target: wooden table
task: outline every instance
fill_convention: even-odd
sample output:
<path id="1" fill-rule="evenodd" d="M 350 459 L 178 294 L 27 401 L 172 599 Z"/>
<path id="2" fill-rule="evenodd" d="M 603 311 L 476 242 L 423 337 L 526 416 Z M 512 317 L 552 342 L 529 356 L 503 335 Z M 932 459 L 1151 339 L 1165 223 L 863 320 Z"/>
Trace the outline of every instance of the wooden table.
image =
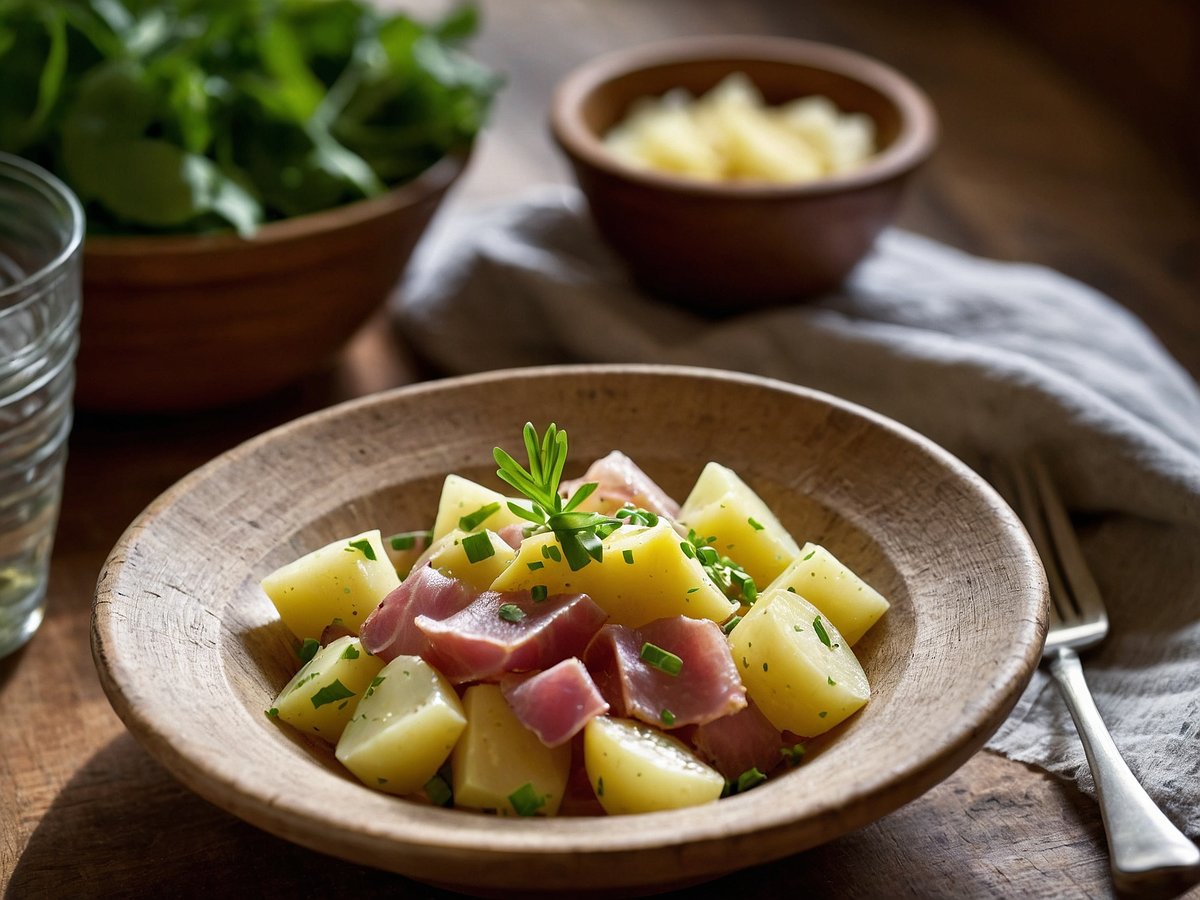
<path id="1" fill-rule="evenodd" d="M 543 117 L 552 85 L 569 67 L 601 50 L 664 35 L 709 32 L 768 32 L 828 40 L 878 55 L 910 74 L 929 91 L 943 118 L 943 147 L 912 193 L 900 224 L 976 253 L 1046 263 L 1105 290 L 1140 315 L 1193 375 L 1200 373 L 1200 215 L 1194 177 L 1131 129 L 1117 113 L 1054 62 L 970 4 L 933 0 L 896 4 L 833 0 L 759 2 L 499 0 L 485 4 L 485 30 L 477 51 L 509 77 L 495 120 L 453 205 L 495 198 L 548 179 L 565 180 L 568 172 L 548 141 Z M 281 394 L 240 408 L 196 416 L 119 418 L 80 414 L 74 432 L 45 625 L 25 650 L 0 663 L 0 881 L 12 896 L 349 896 L 357 892 L 423 897 L 443 894 L 388 874 L 341 863 L 262 833 L 189 793 L 141 750 L 112 712 L 98 685 L 89 650 L 89 608 L 95 579 L 108 550 L 131 519 L 164 488 L 216 454 L 273 425 L 339 400 L 412 381 L 415 369 L 381 318 L 365 329 L 335 368 Z M 783 898 L 804 892 L 847 897 L 1104 896 L 1111 894 L 1101 821 L 1093 801 L 1037 771 L 983 751 L 931 792 L 873 825 L 806 853 L 695 889 L 693 895 Z"/>

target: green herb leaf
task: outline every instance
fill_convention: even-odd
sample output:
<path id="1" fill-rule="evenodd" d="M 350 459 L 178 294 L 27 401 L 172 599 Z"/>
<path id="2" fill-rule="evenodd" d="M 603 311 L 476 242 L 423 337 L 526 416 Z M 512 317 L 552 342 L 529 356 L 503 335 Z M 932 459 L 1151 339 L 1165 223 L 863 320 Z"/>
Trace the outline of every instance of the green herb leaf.
<path id="1" fill-rule="evenodd" d="M 500 606 L 498 610 L 498 614 L 500 618 L 506 621 L 514 623 L 518 622 L 525 618 L 526 614 L 517 605 L 510 603 L 505 603 Z"/>
<path id="2" fill-rule="evenodd" d="M 806 751 L 805 745 L 798 743 L 790 747 L 781 747 L 780 752 L 787 764 L 791 766 L 798 765 L 804 758 Z"/>
<path id="3" fill-rule="evenodd" d="M 674 724 L 676 720 L 676 716 L 671 710 L 664 708 L 660 714 L 660 718 L 664 725 L 670 726 Z"/>
<path id="4" fill-rule="evenodd" d="M 317 639 L 311 638 L 305 638 L 296 650 L 297 655 L 301 662 L 306 664 L 314 657 L 321 647 L 320 643 Z"/>
<path id="5" fill-rule="evenodd" d="M 750 527 L 756 531 L 760 531 L 764 529 L 764 526 L 752 517 L 748 517 L 747 522 L 750 526 Z"/>
<path id="6" fill-rule="evenodd" d="M 640 658 L 650 666 L 674 677 L 679 675 L 682 669 L 683 662 L 680 657 L 649 642 L 644 642 L 640 651 Z"/>
<path id="7" fill-rule="evenodd" d="M 352 644 L 348 644 L 341 655 L 340 659 L 352 660 L 360 657 L 360 651 Z"/>
<path id="8" fill-rule="evenodd" d="M 532 816 L 540 809 L 546 805 L 546 797 L 537 793 L 532 784 L 527 782 L 507 797 L 514 811 L 520 816 Z"/>
<path id="9" fill-rule="evenodd" d="M 545 601 L 548 595 L 548 589 L 546 585 L 533 585 L 530 590 L 531 598 L 534 602 L 539 603 Z"/>
<path id="10" fill-rule="evenodd" d="M 474 511 L 474 512 L 464 516 L 459 519 L 459 528 L 465 531 L 470 532 L 476 530 L 483 522 L 494 514 L 500 510 L 500 503 L 497 501 L 485 505 Z"/>
<path id="11" fill-rule="evenodd" d="M 357 551 L 362 553 L 368 560 L 374 561 L 378 558 L 370 542 L 366 538 L 349 542 L 346 552 L 352 552 Z"/>
<path id="12" fill-rule="evenodd" d="M 324 705 L 351 698 L 355 696 L 355 692 L 348 689 L 338 678 L 331 683 L 323 687 L 312 696 L 311 701 L 314 708 L 319 708 Z"/>
<path id="13" fill-rule="evenodd" d="M 453 803 L 453 794 L 449 783 L 440 775 L 434 775 L 424 786 L 424 790 L 430 802 L 437 806 L 450 807 Z"/>
<path id="14" fill-rule="evenodd" d="M 813 622 L 813 628 L 821 642 L 829 649 L 833 649 L 831 640 L 821 620 L 821 616 L 817 616 Z"/>

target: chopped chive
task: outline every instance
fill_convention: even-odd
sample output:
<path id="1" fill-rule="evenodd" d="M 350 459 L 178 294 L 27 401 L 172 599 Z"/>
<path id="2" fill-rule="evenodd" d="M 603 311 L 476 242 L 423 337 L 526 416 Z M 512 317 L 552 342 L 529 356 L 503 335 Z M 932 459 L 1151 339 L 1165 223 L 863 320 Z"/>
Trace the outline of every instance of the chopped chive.
<path id="1" fill-rule="evenodd" d="M 423 543 L 427 543 L 432 540 L 432 530 L 418 530 L 398 533 L 389 537 L 388 539 L 391 549 L 399 551 L 413 549 L 419 540 Z"/>
<path id="2" fill-rule="evenodd" d="M 817 714 L 820 718 L 824 718 L 828 715 L 827 711 L 821 711 Z"/>
<path id="3" fill-rule="evenodd" d="M 680 541 L 680 547 L 683 553 L 689 558 L 696 558 L 696 553 L 694 547 L 689 541 Z"/>
<path id="4" fill-rule="evenodd" d="M 537 793 L 531 782 L 527 782 L 511 794 L 507 798 L 518 816 L 531 816 L 546 804 L 546 797 Z"/>
<path id="5" fill-rule="evenodd" d="M 755 766 L 738 775 L 736 789 L 738 793 L 746 791 L 766 781 L 768 777 Z"/>
<path id="6" fill-rule="evenodd" d="M 335 679 L 332 683 L 321 688 L 310 698 L 314 709 L 319 708 L 324 705 L 354 697 L 355 693 L 342 684 L 340 680 Z"/>
<path id="7" fill-rule="evenodd" d="M 365 539 L 350 541 L 348 546 L 345 548 L 345 552 L 353 552 L 357 550 L 363 554 L 368 560 L 375 561 L 377 557 L 373 548 L 369 541 Z"/>
<path id="8" fill-rule="evenodd" d="M 791 593 L 796 594 L 798 593 L 795 587 L 793 586 L 787 586 L 787 591 Z"/>
<path id="9" fill-rule="evenodd" d="M 477 532 L 463 537 L 462 546 L 470 563 L 475 564 L 495 555 L 495 549 L 488 534 L 484 532 Z"/>
<path id="10" fill-rule="evenodd" d="M 679 675 L 682 669 L 683 662 L 680 657 L 646 641 L 641 647 L 640 658 L 650 666 L 674 677 Z"/>
<path id="11" fill-rule="evenodd" d="M 634 556 L 633 551 L 629 549 L 622 550 L 622 555 L 623 559 L 626 564 L 633 564 L 634 560 Z"/>
<path id="12" fill-rule="evenodd" d="M 690 588 L 685 592 L 687 594 L 691 594 L 696 592 L 700 590 L 698 586 L 695 586 Z"/>
<path id="13" fill-rule="evenodd" d="M 365 694 L 366 698 L 372 696 L 378 686 L 385 680 L 386 676 L 377 676 L 372 681 Z"/>
<path id="14" fill-rule="evenodd" d="M 806 561 L 810 559 L 814 556 L 816 551 L 813 550 L 803 557 L 803 561 Z"/>
<path id="15" fill-rule="evenodd" d="M 664 708 L 660 714 L 661 721 L 666 725 L 669 726 L 674 724 L 676 720 L 676 716 L 671 710 Z"/>
<path id="16" fill-rule="evenodd" d="M 342 653 L 340 658 L 350 660 L 360 658 L 360 652 L 353 644 L 349 644 Z"/>
<path id="17" fill-rule="evenodd" d="M 317 639 L 311 638 L 305 638 L 296 651 L 297 655 L 302 663 L 307 663 L 314 657 L 320 648 L 320 643 Z"/>
<path id="18" fill-rule="evenodd" d="M 519 607 L 511 603 L 505 603 L 500 606 L 498 610 L 498 614 L 500 618 L 506 621 L 514 623 L 521 621 L 527 615 Z"/>
<path id="19" fill-rule="evenodd" d="M 453 797 L 451 788 L 445 779 L 439 775 L 434 775 L 423 787 L 428 798 L 434 805 L 444 807 L 451 806 Z"/>
<path id="20" fill-rule="evenodd" d="M 550 559 L 555 562 L 561 562 L 562 558 L 559 548 L 553 544 L 547 544 L 542 546 L 542 554 L 544 558 Z"/>
<path id="21" fill-rule="evenodd" d="M 780 748 L 780 752 L 789 766 L 793 766 L 798 765 L 805 755 L 806 749 L 803 744 L 798 743 L 790 747 L 784 747 Z"/>
<path id="22" fill-rule="evenodd" d="M 492 502 L 481 507 L 468 515 L 462 516 L 459 520 L 459 526 L 461 530 L 469 532 L 473 531 L 479 527 L 484 521 L 500 510 L 500 502 Z"/>
<path id="23" fill-rule="evenodd" d="M 818 637 L 825 646 L 832 650 L 833 648 L 829 635 L 821 621 L 821 617 L 817 616 L 813 622 L 813 627 Z"/>
<path id="24" fill-rule="evenodd" d="M 829 686 L 836 686 L 837 683 L 833 680 L 831 676 L 827 675 L 827 682 Z"/>
<path id="25" fill-rule="evenodd" d="M 726 635 L 730 634 L 736 625 L 741 621 L 742 617 L 738 615 L 734 615 L 722 626 L 722 630 Z"/>
<path id="26" fill-rule="evenodd" d="M 277 707 L 273 707 L 265 711 L 267 717 L 272 718 L 279 718 L 279 711 Z"/>
<path id="27" fill-rule="evenodd" d="M 598 778 L 596 789 L 596 793 L 598 797 L 604 796 L 604 782 L 602 776 Z"/>
<path id="28" fill-rule="evenodd" d="M 548 593 L 548 589 L 546 585 L 539 584 L 531 587 L 530 591 L 531 599 L 535 602 L 540 603 L 547 599 Z"/>
<path id="29" fill-rule="evenodd" d="M 765 672 L 769 671 L 768 670 L 768 664 L 765 660 L 762 664 L 762 670 Z"/>
<path id="30" fill-rule="evenodd" d="M 527 562 L 527 566 L 530 571 L 535 571 L 544 568 L 544 563 L 541 561 L 536 561 L 528 563 Z"/>
<path id="31" fill-rule="evenodd" d="M 764 526 L 752 517 L 748 517 L 747 522 L 750 526 L 750 527 L 756 531 L 760 531 L 764 529 Z"/>

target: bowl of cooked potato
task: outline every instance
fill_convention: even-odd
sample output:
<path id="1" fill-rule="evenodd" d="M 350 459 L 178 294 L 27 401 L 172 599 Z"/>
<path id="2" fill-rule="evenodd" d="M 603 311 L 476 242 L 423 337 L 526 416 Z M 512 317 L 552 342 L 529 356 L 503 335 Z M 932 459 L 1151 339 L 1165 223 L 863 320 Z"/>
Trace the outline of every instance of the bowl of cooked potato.
<path id="1" fill-rule="evenodd" d="M 1007 716 L 1038 664 L 1046 620 L 1046 585 L 1035 551 L 1012 511 L 965 464 L 905 427 L 829 395 L 750 375 L 668 366 L 560 366 L 496 372 L 405 387 L 315 413 L 238 446 L 186 478 L 149 506 L 114 547 L 96 587 L 92 645 L 100 680 L 114 708 L 146 750 L 195 792 L 248 822 L 318 852 L 471 893 L 517 897 L 648 893 L 784 858 L 870 823 L 926 791 L 974 754 Z M 737 409 L 738 429 L 713 410 Z"/>
<path id="2" fill-rule="evenodd" d="M 572 167 L 598 231 L 644 288 L 663 298 L 719 314 L 797 302 L 837 287 L 869 250 L 880 231 L 894 219 L 908 179 L 931 154 L 937 140 L 937 115 L 925 94 L 906 77 L 885 64 L 846 49 L 807 41 L 770 37 L 736 36 L 677 39 L 619 51 L 591 60 L 566 76 L 556 91 L 549 116 L 552 133 Z"/>

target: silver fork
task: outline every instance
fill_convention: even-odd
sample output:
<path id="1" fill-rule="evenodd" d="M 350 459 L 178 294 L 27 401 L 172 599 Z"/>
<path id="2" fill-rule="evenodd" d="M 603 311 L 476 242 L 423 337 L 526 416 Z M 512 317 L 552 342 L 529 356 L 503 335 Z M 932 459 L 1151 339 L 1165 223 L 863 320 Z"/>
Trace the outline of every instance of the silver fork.
<path id="1" fill-rule="evenodd" d="M 1200 877 L 1200 850 L 1166 818 L 1133 776 L 1105 726 L 1086 683 L 1078 652 L 1093 647 L 1106 638 L 1110 626 L 1103 600 L 1080 549 L 1074 529 L 1043 461 L 1032 455 L 1022 464 L 1014 464 L 994 473 L 993 483 L 1013 504 L 1035 544 L 1045 568 L 1050 591 L 1050 626 L 1042 658 L 1059 686 L 1077 728 L 1093 777 L 1108 841 L 1113 882 L 1119 890 L 1128 891 L 1166 882 L 1190 883 Z"/>

